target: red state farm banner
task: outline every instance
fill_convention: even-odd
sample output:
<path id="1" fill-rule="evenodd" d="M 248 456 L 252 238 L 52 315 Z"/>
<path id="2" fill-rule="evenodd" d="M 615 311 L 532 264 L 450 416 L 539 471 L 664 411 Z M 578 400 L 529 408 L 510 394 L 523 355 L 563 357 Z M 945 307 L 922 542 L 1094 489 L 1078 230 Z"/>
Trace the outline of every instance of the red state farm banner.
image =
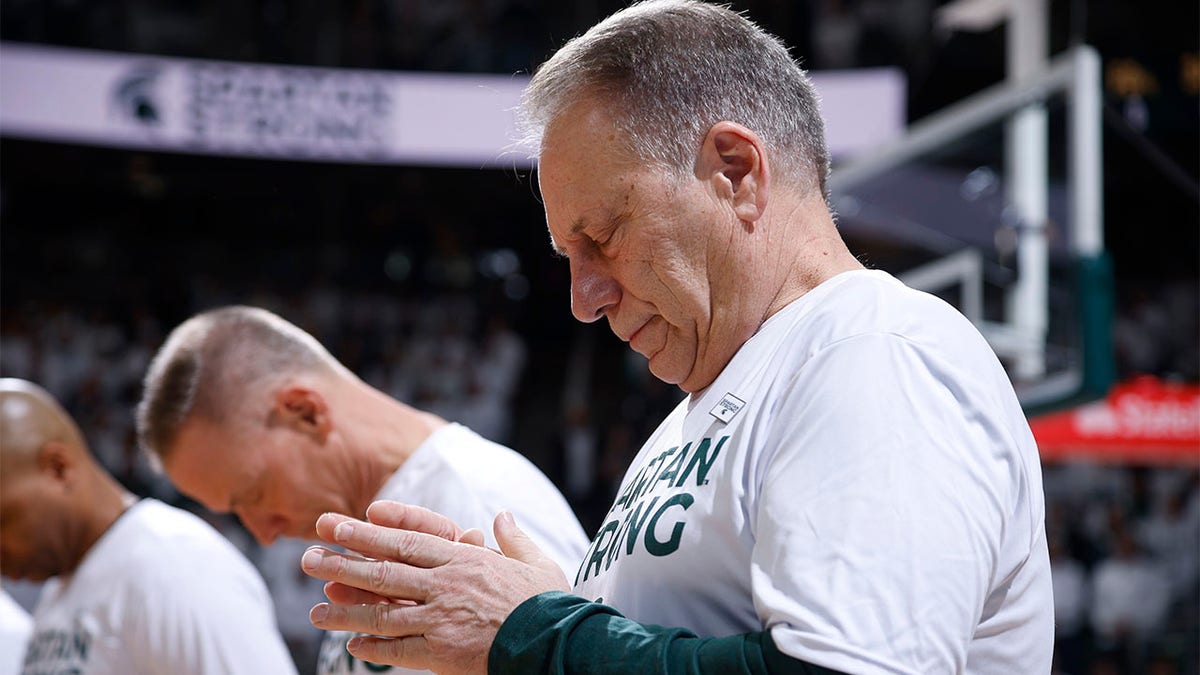
<path id="1" fill-rule="evenodd" d="M 1043 460 L 1047 462 L 1081 458 L 1120 463 L 1200 465 L 1200 385 L 1167 383 L 1151 377 L 1141 377 L 1115 386 L 1106 399 L 1068 410 L 1036 417 L 1029 421 Z"/>

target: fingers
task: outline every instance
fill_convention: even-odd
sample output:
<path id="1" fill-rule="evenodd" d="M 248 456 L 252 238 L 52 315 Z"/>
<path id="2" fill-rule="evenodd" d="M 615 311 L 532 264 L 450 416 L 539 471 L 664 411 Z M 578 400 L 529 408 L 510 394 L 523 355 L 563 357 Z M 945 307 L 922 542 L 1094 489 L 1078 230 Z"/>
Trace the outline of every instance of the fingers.
<path id="1" fill-rule="evenodd" d="M 384 527 L 337 514 L 327 513 L 318 518 L 316 528 L 319 536 L 328 543 L 339 545 L 367 557 L 384 560 L 394 560 L 418 567 L 429 568 L 444 564 L 452 557 L 454 541 L 420 532 Z"/>
<path id="2" fill-rule="evenodd" d="M 420 637 L 394 638 L 385 638 L 366 636 L 357 636 L 348 642 L 347 649 L 352 655 L 361 660 L 376 663 L 402 667 L 417 670 L 429 669 L 434 664 L 430 658 L 427 641 Z"/>
<path id="3" fill-rule="evenodd" d="M 332 543 L 334 542 L 334 531 L 337 525 L 345 521 L 355 520 L 347 516 L 338 513 L 328 512 L 321 515 L 315 523 L 315 529 L 319 537 L 323 540 Z"/>
<path id="4" fill-rule="evenodd" d="M 370 634 L 385 637 L 400 637 L 419 636 L 430 629 L 430 624 L 426 617 L 428 613 L 424 606 L 386 603 L 347 605 L 322 603 L 311 608 L 309 618 L 313 626 L 320 629 L 334 631 L 339 630 Z"/>
<path id="5" fill-rule="evenodd" d="M 434 511 L 418 506 L 383 500 L 372 503 L 366 511 L 367 518 L 371 523 L 385 527 L 421 532 L 451 541 L 458 541 L 463 531 L 454 521 Z"/>
<path id="6" fill-rule="evenodd" d="M 323 590 L 326 597 L 334 604 L 366 604 L 387 603 L 392 602 L 390 598 L 339 583 L 331 581 L 324 585 Z"/>
<path id="7" fill-rule="evenodd" d="M 301 568 L 309 576 L 326 581 L 332 581 L 391 599 L 422 601 L 428 598 L 428 571 L 402 563 L 388 560 L 369 560 L 356 555 L 337 552 L 321 547 L 310 547 L 301 558 Z"/>
<path id="8" fill-rule="evenodd" d="M 477 528 L 471 528 L 462 533 L 458 539 L 459 542 L 481 547 L 485 547 L 485 537 L 483 531 Z"/>

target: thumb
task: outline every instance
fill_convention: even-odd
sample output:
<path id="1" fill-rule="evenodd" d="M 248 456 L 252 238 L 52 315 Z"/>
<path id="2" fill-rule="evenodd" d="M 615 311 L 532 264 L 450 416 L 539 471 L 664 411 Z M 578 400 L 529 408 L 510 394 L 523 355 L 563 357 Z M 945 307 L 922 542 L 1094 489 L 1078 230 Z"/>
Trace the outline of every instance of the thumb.
<path id="1" fill-rule="evenodd" d="M 494 528 L 495 537 L 502 553 L 505 557 L 525 564 L 530 575 L 531 587 L 530 596 L 546 590 L 570 591 L 570 587 L 563 571 L 555 561 L 544 554 L 541 550 L 516 524 L 511 513 L 503 510 L 495 519 Z"/>
<path id="2" fill-rule="evenodd" d="M 540 564 L 545 558 L 539 547 L 517 526 L 511 513 L 503 510 L 496 518 L 494 524 L 494 534 L 501 551 L 506 557 L 530 564 Z"/>

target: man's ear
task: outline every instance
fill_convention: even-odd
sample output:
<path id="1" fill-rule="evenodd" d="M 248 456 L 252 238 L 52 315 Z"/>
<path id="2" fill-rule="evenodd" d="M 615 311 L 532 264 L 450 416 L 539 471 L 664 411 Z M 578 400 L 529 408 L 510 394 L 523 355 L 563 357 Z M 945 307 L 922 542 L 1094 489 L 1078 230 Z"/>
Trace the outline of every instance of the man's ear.
<path id="1" fill-rule="evenodd" d="M 310 436 L 319 441 L 323 441 L 331 429 L 332 424 L 327 403 L 322 395 L 313 389 L 297 385 L 288 385 L 276 391 L 273 412 L 278 423 Z"/>
<path id="2" fill-rule="evenodd" d="M 77 464 L 76 458 L 69 447 L 64 442 L 57 440 L 47 441 L 38 451 L 36 458 L 37 470 L 57 483 L 65 486 L 69 485 L 74 476 L 74 471 Z"/>
<path id="3" fill-rule="evenodd" d="M 719 198 L 727 199 L 740 220 L 746 223 L 753 223 L 761 217 L 767 207 L 770 182 L 770 171 L 764 144 L 752 130 L 734 122 L 722 121 L 712 125 L 704 139 L 698 160 L 699 177 L 710 182 Z"/>

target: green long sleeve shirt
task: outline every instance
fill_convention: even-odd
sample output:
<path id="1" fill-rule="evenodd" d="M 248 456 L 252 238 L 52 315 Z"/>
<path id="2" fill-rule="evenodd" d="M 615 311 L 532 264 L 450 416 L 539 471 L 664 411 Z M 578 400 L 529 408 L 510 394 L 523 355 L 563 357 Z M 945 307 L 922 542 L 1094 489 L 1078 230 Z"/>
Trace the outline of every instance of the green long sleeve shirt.
<path id="1" fill-rule="evenodd" d="M 518 606 L 500 628 L 489 654 L 489 675 L 524 675 L 536 673 L 605 675 L 609 674 L 668 675 L 688 674 L 753 675 L 767 674 L 834 675 L 834 671 L 797 660 L 779 651 L 767 631 L 715 638 L 701 638 L 686 629 L 641 624 L 624 617 L 614 608 L 562 592 L 548 592 L 533 597 Z"/>

